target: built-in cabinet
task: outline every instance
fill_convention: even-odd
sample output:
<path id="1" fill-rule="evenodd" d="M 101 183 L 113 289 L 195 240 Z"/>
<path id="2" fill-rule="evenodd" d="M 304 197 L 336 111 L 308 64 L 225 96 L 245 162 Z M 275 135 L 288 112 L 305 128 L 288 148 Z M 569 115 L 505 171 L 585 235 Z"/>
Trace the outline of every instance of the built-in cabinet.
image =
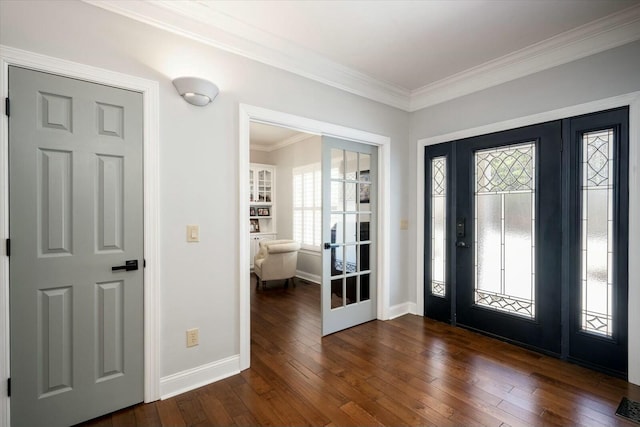
<path id="1" fill-rule="evenodd" d="M 276 194 L 275 189 L 275 166 L 262 164 L 251 163 L 249 170 L 249 184 L 250 206 L 249 218 L 250 224 L 250 267 L 254 268 L 254 256 L 259 250 L 259 242 L 262 240 L 275 240 L 277 235 L 275 227 L 276 222 L 275 201 Z"/>
<path id="2" fill-rule="evenodd" d="M 275 193 L 274 189 L 275 183 L 275 167 L 270 165 L 254 164 L 250 164 L 249 177 L 250 203 L 254 204 L 267 204 L 272 205 Z"/>

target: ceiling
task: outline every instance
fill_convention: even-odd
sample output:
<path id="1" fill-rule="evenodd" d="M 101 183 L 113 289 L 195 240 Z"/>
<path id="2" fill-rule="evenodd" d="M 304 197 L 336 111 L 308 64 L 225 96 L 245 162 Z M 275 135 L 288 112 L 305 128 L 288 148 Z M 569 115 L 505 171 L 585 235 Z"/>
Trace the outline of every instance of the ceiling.
<path id="1" fill-rule="evenodd" d="M 250 147 L 252 150 L 265 151 L 272 151 L 302 140 L 311 137 L 312 135 L 304 133 L 284 127 L 276 126 L 252 121 L 250 124 Z"/>
<path id="2" fill-rule="evenodd" d="M 181 1 L 132 1 L 84 0 L 90 3 L 136 19 L 322 82 L 408 111 L 412 111 L 636 40 L 640 39 L 640 0 L 525 0 L 325 1 L 243 1 L 203 0 Z"/>
<path id="3" fill-rule="evenodd" d="M 514 1 L 447 0 L 439 1 L 204 1 L 207 6 L 246 24 L 276 36 L 375 78 L 408 90 L 415 90 L 450 76 L 519 50 L 633 5 L 634 1 L 586 0 L 520 0 Z"/>

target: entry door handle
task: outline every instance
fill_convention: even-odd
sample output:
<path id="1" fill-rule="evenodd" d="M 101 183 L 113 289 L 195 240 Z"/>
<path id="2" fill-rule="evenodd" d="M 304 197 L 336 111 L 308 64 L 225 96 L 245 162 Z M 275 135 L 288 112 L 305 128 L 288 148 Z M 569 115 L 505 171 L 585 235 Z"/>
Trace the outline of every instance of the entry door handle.
<path id="1" fill-rule="evenodd" d="M 456 247 L 463 248 L 467 248 L 471 247 L 464 241 L 457 241 L 456 243 Z"/>
<path id="2" fill-rule="evenodd" d="M 131 271 L 138 270 L 138 260 L 127 260 L 126 262 L 125 260 L 125 265 L 115 266 L 112 267 L 112 271 L 123 270 L 127 271 Z"/>
<path id="3" fill-rule="evenodd" d="M 340 247 L 342 245 L 338 244 L 324 243 L 324 249 L 328 249 Z"/>

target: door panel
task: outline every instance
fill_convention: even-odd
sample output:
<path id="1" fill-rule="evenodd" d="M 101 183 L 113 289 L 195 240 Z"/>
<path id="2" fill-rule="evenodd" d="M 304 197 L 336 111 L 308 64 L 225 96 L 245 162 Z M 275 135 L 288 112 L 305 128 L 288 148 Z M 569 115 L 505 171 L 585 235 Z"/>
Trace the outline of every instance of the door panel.
<path id="1" fill-rule="evenodd" d="M 143 271 L 111 270 L 131 259 L 143 264 L 142 211 L 142 95 L 137 93 L 10 66 L 9 85 L 12 110 L 9 120 L 10 226 L 12 249 L 10 261 L 11 374 L 12 378 L 11 416 L 13 425 L 47 426 L 70 425 L 143 401 Z"/>
<path id="2" fill-rule="evenodd" d="M 376 280 L 376 227 L 377 147 L 323 136 L 323 156 L 322 169 L 323 189 L 323 239 L 324 243 L 323 260 L 322 314 L 322 326 L 323 336 L 376 318 L 377 303 Z"/>
<path id="3" fill-rule="evenodd" d="M 38 153 L 38 168 L 36 172 L 40 205 L 39 228 L 40 255 L 71 254 L 72 232 L 72 208 L 73 203 L 72 196 L 72 153 L 67 151 L 59 151 L 40 149 Z"/>
<path id="4" fill-rule="evenodd" d="M 457 286 L 457 323 L 477 329 L 552 353 L 560 353 L 560 300 L 561 244 L 561 187 L 560 166 L 561 160 L 560 121 L 462 140 L 456 143 L 457 168 L 456 173 L 457 196 L 456 216 L 465 220 L 466 234 L 456 240 Z"/>
<path id="5" fill-rule="evenodd" d="M 110 251 L 123 251 L 124 227 L 124 209 L 123 202 L 125 193 L 124 182 L 124 156 L 112 156 L 96 155 L 97 167 L 97 172 L 96 211 L 98 215 L 95 233 L 98 237 L 97 244 L 97 249 L 99 252 Z"/>

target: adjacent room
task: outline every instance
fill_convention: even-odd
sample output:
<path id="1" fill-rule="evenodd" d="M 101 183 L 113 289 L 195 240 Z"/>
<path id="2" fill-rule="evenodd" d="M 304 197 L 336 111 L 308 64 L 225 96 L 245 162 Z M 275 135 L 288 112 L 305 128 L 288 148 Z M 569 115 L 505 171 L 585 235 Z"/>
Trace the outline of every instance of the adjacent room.
<path id="1" fill-rule="evenodd" d="M 640 249 L 640 121 L 640 0 L 223 1 L 0 0 L 0 90 L 5 98 L 0 133 L 0 326 L 0 426 L 373 425 L 546 425 L 631 426 L 640 422 Z"/>

